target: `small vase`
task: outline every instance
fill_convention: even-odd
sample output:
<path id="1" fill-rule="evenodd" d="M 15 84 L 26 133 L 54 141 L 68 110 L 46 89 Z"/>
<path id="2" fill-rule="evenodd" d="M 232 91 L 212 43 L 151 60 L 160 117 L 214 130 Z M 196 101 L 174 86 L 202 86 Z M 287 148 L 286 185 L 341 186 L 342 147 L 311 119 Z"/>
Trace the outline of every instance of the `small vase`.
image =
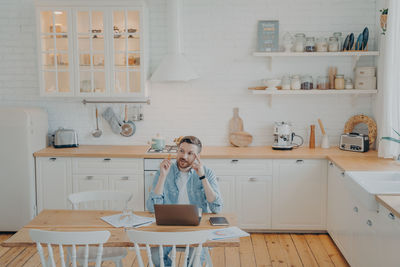
<path id="1" fill-rule="evenodd" d="M 382 34 L 384 35 L 386 31 L 387 27 L 387 16 L 386 14 L 382 14 L 380 17 L 380 25 L 382 30 Z"/>

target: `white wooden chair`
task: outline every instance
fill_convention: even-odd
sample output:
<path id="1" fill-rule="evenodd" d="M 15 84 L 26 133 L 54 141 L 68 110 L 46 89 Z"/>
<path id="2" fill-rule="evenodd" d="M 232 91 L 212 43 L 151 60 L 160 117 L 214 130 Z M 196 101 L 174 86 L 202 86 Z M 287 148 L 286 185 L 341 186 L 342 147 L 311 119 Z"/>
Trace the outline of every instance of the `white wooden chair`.
<path id="1" fill-rule="evenodd" d="M 128 238 L 134 243 L 136 255 L 138 260 L 139 267 L 144 267 L 143 260 L 141 256 L 139 244 L 145 244 L 149 266 L 149 267 L 153 267 L 154 265 L 151 254 L 150 245 L 159 245 L 160 266 L 164 267 L 164 259 L 163 246 L 169 245 L 173 247 L 170 255 L 172 263 L 171 267 L 176 267 L 176 253 L 177 245 L 186 245 L 183 263 L 183 266 L 186 267 L 189 254 L 189 245 L 198 245 L 193 252 L 190 260 L 189 261 L 189 267 L 193 263 L 193 267 L 201 267 L 200 257 L 203 249 L 203 244 L 208 238 L 208 231 L 175 232 L 154 232 L 131 230 L 127 230 Z"/>
<path id="2" fill-rule="evenodd" d="M 74 193 L 68 196 L 68 199 L 71 203 L 74 210 L 79 209 L 79 205 L 83 206 L 83 210 L 88 208 L 87 204 L 91 202 L 105 201 L 109 201 L 122 203 L 123 206 L 121 208 L 127 207 L 127 203 L 131 200 L 133 196 L 132 193 L 119 191 L 87 191 L 83 192 Z M 127 254 L 127 249 L 120 247 L 108 247 L 104 248 L 102 260 L 105 261 L 113 261 L 116 267 L 122 267 L 122 260 Z M 94 262 L 96 258 L 95 250 L 91 248 L 89 250 L 89 262 Z M 80 264 L 83 259 L 83 250 L 78 250 L 77 256 L 78 255 L 77 259 Z"/>
<path id="3" fill-rule="evenodd" d="M 61 265 L 62 267 L 69 266 L 69 262 L 65 263 L 63 245 L 72 246 L 71 251 L 72 255 L 71 259 L 73 267 L 77 267 L 77 252 L 76 245 L 84 245 L 83 266 L 88 267 L 89 251 L 89 245 L 98 245 L 96 249 L 96 267 L 100 267 L 102 260 L 103 244 L 110 238 L 110 231 L 73 232 L 67 232 L 47 231 L 35 229 L 31 229 L 29 232 L 31 239 L 36 242 L 37 248 L 41 261 L 43 267 L 56 267 L 52 245 L 58 245 Z M 42 245 L 43 243 L 47 244 L 48 252 L 48 257 L 46 261 Z"/>

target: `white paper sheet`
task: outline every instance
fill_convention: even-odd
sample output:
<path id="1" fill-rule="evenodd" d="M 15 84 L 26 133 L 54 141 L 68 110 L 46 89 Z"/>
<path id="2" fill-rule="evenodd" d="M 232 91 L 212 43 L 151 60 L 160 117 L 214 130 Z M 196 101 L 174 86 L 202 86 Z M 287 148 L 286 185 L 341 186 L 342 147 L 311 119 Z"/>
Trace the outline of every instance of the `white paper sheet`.
<path id="1" fill-rule="evenodd" d="M 216 240 L 223 239 L 236 238 L 241 237 L 248 236 L 250 235 L 246 232 L 237 227 L 230 227 L 226 228 L 221 228 L 213 230 L 210 230 L 209 235 L 209 240 Z"/>
<path id="2" fill-rule="evenodd" d="M 156 221 L 155 220 L 154 218 L 140 216 L 133 214 L 129 215 L 125 215 L 121 214 L 116 214 L 114 215 L 101 217 L 102 220 L 110 224 L 115 227 L 135 227 L 135 228 L 148 225 Z"/>

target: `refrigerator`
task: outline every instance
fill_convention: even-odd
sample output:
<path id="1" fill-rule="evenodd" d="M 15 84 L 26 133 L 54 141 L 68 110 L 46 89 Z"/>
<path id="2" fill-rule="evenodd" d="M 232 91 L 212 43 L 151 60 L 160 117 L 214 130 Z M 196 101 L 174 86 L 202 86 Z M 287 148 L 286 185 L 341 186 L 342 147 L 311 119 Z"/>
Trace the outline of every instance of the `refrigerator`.
<path id="1" fill-rule="evenodd" d="M 0 232 L 13 231 L 17 231 L 30 221 L 36 214 L 36 193 L 35 170 L 35 161 L 33 153 L 46 147 L 47 143 L 48 125 L 48 118 L 47 114 L 43 109 L 37 108 L 5 107 L 0 107 Z"/>

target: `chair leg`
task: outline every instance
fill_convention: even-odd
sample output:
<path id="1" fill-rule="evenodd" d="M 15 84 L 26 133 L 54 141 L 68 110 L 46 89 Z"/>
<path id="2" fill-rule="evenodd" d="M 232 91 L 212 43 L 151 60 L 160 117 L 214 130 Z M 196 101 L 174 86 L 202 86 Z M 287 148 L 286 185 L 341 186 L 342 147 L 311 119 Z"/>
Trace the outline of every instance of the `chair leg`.
<path id="1" fill-rule="evenodd" d="M 116 260 L 115 261 L 115 266 L 118 267 L 123 267 L 122 260 L 120 259 Z"/>
<path id="2" fill-rule="evenodd" d="M 204 251 L 205 251 L 205 255 L 206 267 L 213 267 L 213 265 L 209 251 L 211 249 L 207 247 Z"/>

